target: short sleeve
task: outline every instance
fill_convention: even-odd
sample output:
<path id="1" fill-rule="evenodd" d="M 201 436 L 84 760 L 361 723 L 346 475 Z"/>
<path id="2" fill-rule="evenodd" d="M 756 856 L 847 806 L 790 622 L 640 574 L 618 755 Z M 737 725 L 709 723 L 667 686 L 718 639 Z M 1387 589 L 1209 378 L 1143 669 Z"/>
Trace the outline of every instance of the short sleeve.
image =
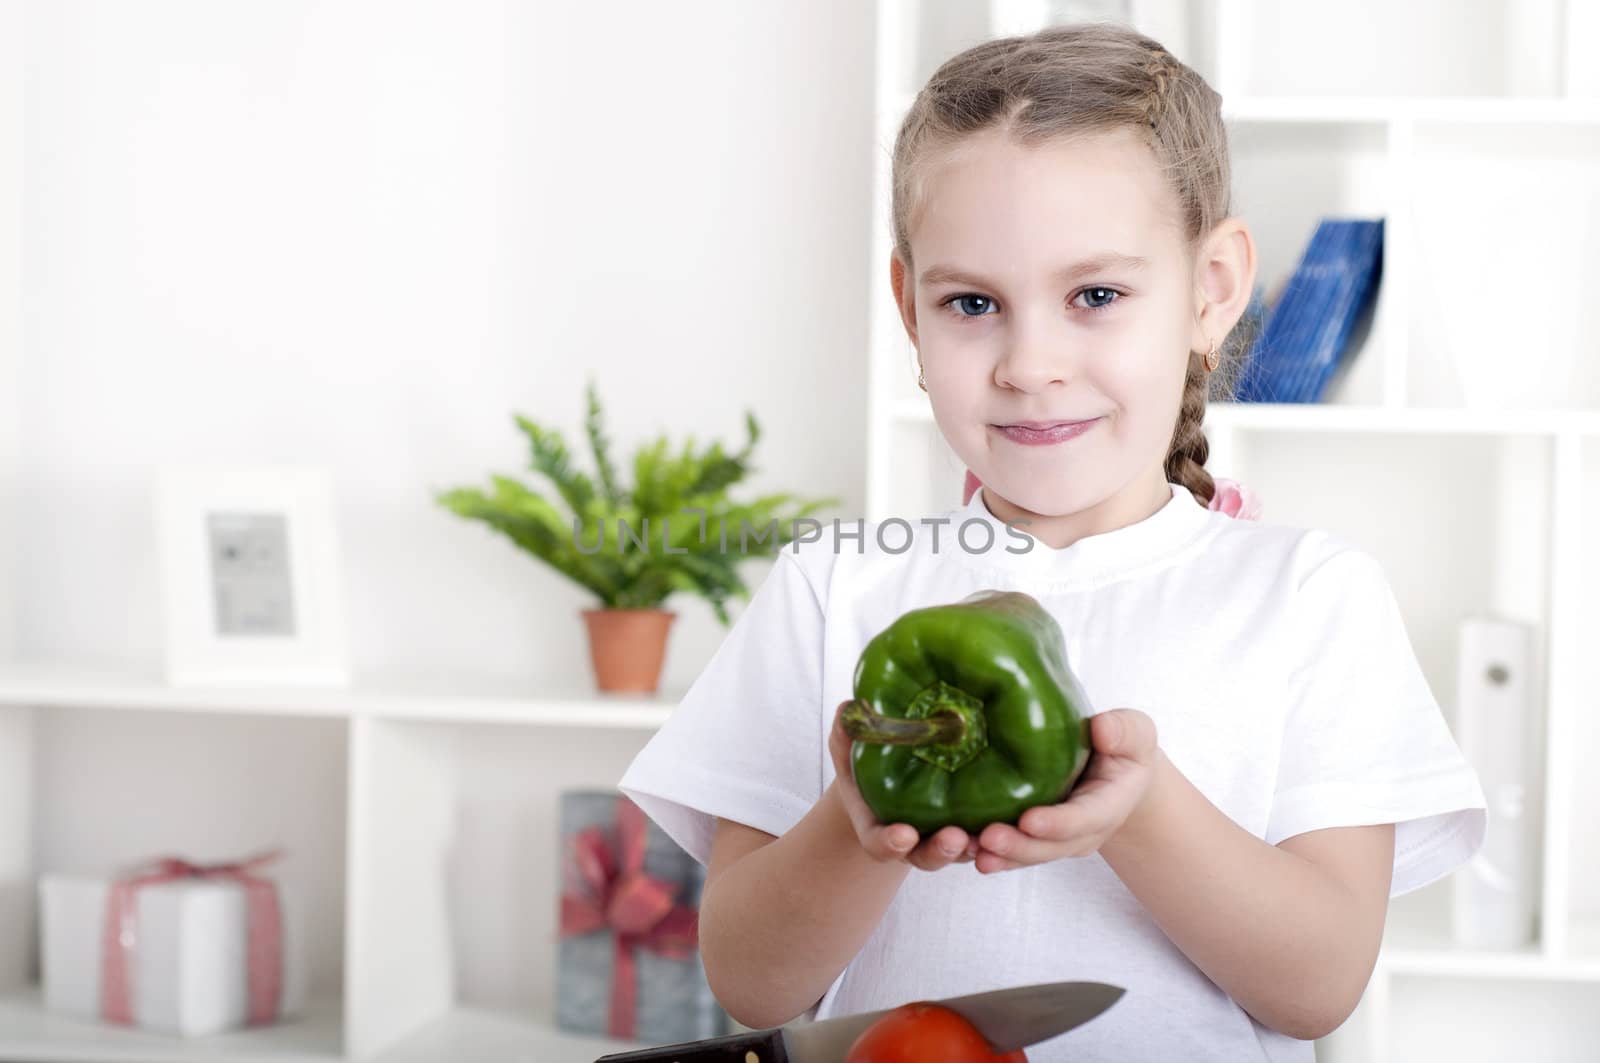
<path id="1" fill-rule="evenodd" d="M 1487 808 L 1479 779 L 1455 741 L 1416 658 L 1398 604 L 1381 566 L 1370 554 L 1345 544 L 1318 563 L 1297 589 L 1291 622 L 1294 656 L 1289 677 L 1287 713 L 1276 790 L 1265 839 L 1270 845 L 1304 832 L 1332 827 L 1395 823 L 1395 857 L 1390 895 L 1397 896 L 1433 883 L 1469 860 L 1484 843 Z"/>
<path id="2" fill-rule="evenodd" d="M 820 723 L 824 611 L 802 560 L 784 550 L 742 610 L 710 660 L 663 725 L 628 766 L 617 787 L 701 865 L 709 864 L 716 817 L 734 820 L 776 836 L 786 833 L 821 797 L 823 733 Z"/>

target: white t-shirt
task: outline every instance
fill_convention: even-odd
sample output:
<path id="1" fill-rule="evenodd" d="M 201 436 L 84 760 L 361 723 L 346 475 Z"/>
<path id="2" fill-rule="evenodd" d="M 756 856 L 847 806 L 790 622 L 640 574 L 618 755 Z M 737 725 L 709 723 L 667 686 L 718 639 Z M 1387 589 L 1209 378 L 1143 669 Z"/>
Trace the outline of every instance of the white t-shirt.
<path id="1" fill-rule="evenodd" d="M 1331 533 L 1238 519 L 1204 508 L 1186 488 L 1173 483 L 1170 501 L 1145 520 L 1054 550 L 994 517 L 977 491 L 968 504 L 923 521 L 839 522 L 812 543 L 786 546 L 683 701 L 625 772 L 618 786 L 694 858 L 707 863 L 717 816 L 781 836 L 812 808 L 835 775 L 825 742 L 837 704 L 852 695 L 853 669 L 865 643 L 907 610 L 955 601 L 985 587 L 1026 591 L 1052 613 L 1065 635 L 1067 659 L 1095 711 L 1131 706 L 1153 717 L 1164 753 L 1209 800 L 1243 828 L 1272 845 L 1299 833 L 1336 826 L 1397 823 L 1391 897 L 1432 883 L 1469 859 L 1482 843 L 1487 821 L 1480 783 L 1453 739 L 1418 664 L 1385 573 L 1373 557 Z M 986 876 L 969 863 L 909 873 L 872 936 L 805 1018 L 818 1019 L 1018 985 L 1071 980 L 1102 980 L 1128 990 L 1107 1012 L 1077 1029 L 1027 1048 L 1031 1063 L 1162 1060 L 1310 1062 L 1314 1046 L 1259 1026 L 1178 949 L 1097 853 Z"/>

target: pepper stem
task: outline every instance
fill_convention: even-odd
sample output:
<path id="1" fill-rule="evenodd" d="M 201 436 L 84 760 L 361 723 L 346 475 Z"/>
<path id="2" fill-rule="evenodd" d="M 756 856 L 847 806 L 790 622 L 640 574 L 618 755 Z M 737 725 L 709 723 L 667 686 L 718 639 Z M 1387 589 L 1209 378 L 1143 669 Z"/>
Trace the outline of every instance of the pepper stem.
<path id="1" fill-rule="evenodd" d="M 987 725 L 983 701 L 938 679 L 921 690 L 906 706 L 904 717 L 886 716 L 875 711 L 862 699 L 852 699 L 842 704 L 841 727 L 853 740 L 866 743 L 910 746 L 915 757 L 950 772 L 957 771 L 987 748 Z"/>
<path id="2" fill-rule="evenodd" d="M 920 746 L 938 744 L 957 744 L 966 733 L 966 724 L 961 715 L 951 709 L 943 709 L 928 717 L 918 719 L 887 716 L 876 712 L 860 699 L 851 699 L 843 703 L 842 728 L 853 740 L 877 744 Z"/>

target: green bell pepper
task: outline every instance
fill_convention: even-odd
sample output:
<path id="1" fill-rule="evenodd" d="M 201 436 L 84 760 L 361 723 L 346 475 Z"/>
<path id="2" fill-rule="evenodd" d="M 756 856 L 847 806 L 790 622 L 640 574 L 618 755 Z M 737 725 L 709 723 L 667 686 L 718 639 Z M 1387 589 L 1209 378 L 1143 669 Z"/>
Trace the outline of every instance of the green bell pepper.
<path id="1" fill-rule="evenodd" d="M 857 789 L 881 823 L 909 823 L 925 837 L 952 823 L 975 835 L 992 822 L 1016 824 L 1027 807 L 1063 802 L 1085 768 L 1091 752 L 1088 699 L 1067 664 L 1063 634 L 1053 617 L 1032 597 L 1022 592 L 983 590 L 954 603 L 907 611 L 868 643 L 858 658 L 853 679 L 854 696 L 842 706 L 841 727 L 852 738 L 851 761 Z"/>

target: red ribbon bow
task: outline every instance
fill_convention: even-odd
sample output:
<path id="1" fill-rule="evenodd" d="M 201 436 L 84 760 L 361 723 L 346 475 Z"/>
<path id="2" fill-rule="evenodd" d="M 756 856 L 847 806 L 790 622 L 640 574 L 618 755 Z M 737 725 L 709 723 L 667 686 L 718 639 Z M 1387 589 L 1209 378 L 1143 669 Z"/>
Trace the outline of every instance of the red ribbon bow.
<path id="1" fill-rule="evenodd" d="M 642 947 L 667 958 L 686 959 L 698 948 L 698 911 L 673 901 L 679 887 L 644 874 L 647 821 L 642 811 L 626 797 L 617 798 L 617 853 L 608 845 L 603 828 L 593 827 L 578 833 L 573 842 L 572 860 L 581 881 L 579 890 L 568 890 L 561 895 L 560 936 L 583 935 L 608 928 L 613 932 L 615 953 L 608 1030 L 612 1038 L 632 1040 L 636 1033 L 637 985 L 637 949 Z"/>
<path id="2" fill-rule="evenodd" d="M 138 943 L 137 892 L 145 886 L 193 878 L 237 881 L 245 890 L 247 909 L 247 964 L 248 1024 L 270 1022 L 278 1016 L 282 989 L 282 913 L 275 882 L 253 875 L 254 870 L 279 858 L 280 851 L 271 851 L 242 861 L 201 866 L 175 857 L 160 858 L 111 883 L 103 940 L 102 986 L 102 1014 L 107 1020 L 128 1025 L 134 1022 L 129 958 Z"/>

